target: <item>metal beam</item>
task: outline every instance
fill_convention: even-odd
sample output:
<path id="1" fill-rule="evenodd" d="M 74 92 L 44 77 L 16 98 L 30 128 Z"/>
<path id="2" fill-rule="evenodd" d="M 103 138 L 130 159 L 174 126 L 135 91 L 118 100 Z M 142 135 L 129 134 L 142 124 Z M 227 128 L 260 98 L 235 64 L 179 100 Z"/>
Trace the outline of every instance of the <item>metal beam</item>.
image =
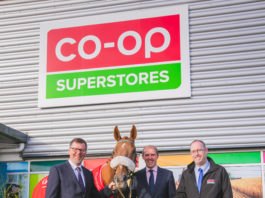
<path id="1" fill-rule="evenodd" d="M 0 143 L 14 144 L 21 143 L 26 143 L 28 139 L 28 135 L 25 134 L 19 131 L 9 127 L 1 123 L 0 124 Z"/>

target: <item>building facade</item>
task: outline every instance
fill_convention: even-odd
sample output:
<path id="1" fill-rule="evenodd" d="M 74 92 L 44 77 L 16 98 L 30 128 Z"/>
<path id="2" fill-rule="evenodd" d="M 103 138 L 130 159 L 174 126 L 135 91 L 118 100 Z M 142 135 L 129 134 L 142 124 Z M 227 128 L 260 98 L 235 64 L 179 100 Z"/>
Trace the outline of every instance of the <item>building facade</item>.
<path id="1" fill-rule="evenodd" d="M 63 1 L 59 0 L 7 0 L 0 3 L 0 121 L 4 126 L 21 132 L 27 136 L 27 143 L 18 140 L 11 142 L 12 134 L 1 131 L 0 138 L 4 139 L 4 134 L 9 134 L 9 142 L 1 142 L 0 153 L 2 180 L 0 195 L 12 188 L 21 197 L 31 197 L 38 182 L 48 174 L 50 166 L 67 160 L 68 143 L 75 137 L 83 137 L 88 144 L 87 164 L 99 163 L 110 155 L 115 144 L 113 136 L 113 129 L 116 124 L 123 135 L 128 135 L 132 124 L 136 125 L 138 132 L 136 143 L 137 151 L 140 153 L 144 145 L 153 144 L 157 146 L 161 153 L 158 164 L 173 170 L 177 181 L 182 170 L 191 160 L 188 149 L 191 141 L 195 139 L 203 139 L 209 147 L 210 154 L 216 162 L 225 166 L 230 175 L 236 197 L 265 197 L 264 193 L 265 111 L 265 19 L 265 1 L 243 0 L 224 1 L 220 0 L 169 0 L 118 0 L 112 1 L 102 0 L 98 1 L 76 0 Z M 135 99 L 113 99 L 104 96 L 104 102 L 83 103 L 49 106 L 39 106 L 40 85 L 44 82 L 39 80 L 42 72 L 40 68 L 43 60 L 43 52 L 49 54 L 49 50 L 43 51 L 43 25 L 73 22 L 79 24 L 78 19 L 96 20 L 109 16 L 116 16 L 112 20 L 118 22 L 127 14 L 140 13 L 146 17 L 150 14 L 158 15 L 172 7 L 178 9 L 187 9 L 187 17 L 184 21 L 189 29 L 184 35 L 188 42 L 180 40 L 186 50 L 180 49 L 188 58 L 189 68 L 190 96 L 166 98 L 143 98 L 139 95 L 134 95 Z M 87 165 L 92 170 L 96 165 Z M 139 166 L 143 166 L 141 160 Z"/>

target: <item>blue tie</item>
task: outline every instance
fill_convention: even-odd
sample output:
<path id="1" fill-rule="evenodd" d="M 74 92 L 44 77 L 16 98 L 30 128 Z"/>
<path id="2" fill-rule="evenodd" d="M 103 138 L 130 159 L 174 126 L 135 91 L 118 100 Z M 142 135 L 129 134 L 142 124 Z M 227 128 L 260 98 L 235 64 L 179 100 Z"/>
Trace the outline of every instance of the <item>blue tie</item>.
<path id="1" fill-rule="evenodd" d="M 149 187 L 151 194 L 153 192 L 154 188 L 154 179 L 153 170 L 149 170 L 150 174 L 149 181 Z"/>
<path id="2" fill-rule="evenodd" d="M 78 173 L 78 181 L 83 192 L 85 191 L 85 188 L 81 174 L 81 169 L 82 168 L 78 167 L 76 169 Z"/>
<path id="3" fill-rule="evenodd" d="M 199 193 L 201 189 L 201 187 L 203 176 L 203 172 L 201 168 L 198 169 L 199 173 L 198 184 L 197 183 L 198 189 Z"/>

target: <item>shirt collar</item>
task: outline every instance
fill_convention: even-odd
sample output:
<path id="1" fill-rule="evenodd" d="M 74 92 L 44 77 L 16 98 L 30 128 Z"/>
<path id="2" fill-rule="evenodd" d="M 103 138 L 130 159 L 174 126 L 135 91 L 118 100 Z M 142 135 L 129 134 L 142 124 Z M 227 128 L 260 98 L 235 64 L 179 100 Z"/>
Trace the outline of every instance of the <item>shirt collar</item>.
<path id="1" fill-rule="evenodd" d="M 157 172 L 158 166 L 157 168 L 157 164 L 156 166 L 150 169 L 151 168 L 146 167 L 146 172 L 150 172 L 148 171 L 152 169 L 154 172 Z"/>
<path id="2" fill-rule="evenodd" d="M 80 167 L 81 169 L 82 172 L 82 166 L 80 165 L 81 166 L 76 166 L 75 164 L 70 161 L 70 159 L 68 160 L 73 170 L 76 170 L 77 167 Z"/>
<path id="3" fill-rule="evenodd" d="M 203 166 L 199 167 L 195 165 L 195 171 L 198 172 L 198 170 L 200 167 L 203 171 L 204 174 L 210 165 L 209 161 L 207 160 L 205 164 Z"/>

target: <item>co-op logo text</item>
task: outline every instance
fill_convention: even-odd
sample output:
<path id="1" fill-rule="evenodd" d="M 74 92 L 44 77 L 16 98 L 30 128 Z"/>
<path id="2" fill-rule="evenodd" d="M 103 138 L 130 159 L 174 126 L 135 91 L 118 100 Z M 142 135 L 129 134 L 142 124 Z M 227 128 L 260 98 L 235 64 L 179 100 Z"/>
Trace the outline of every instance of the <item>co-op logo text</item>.
<path id="1" fill-rule="evenodd" d="M 165 28 L 161 27 L 157 27 L 148 31 L 144 39 L 145 54 L 145 58 L 150 58 L 152 52 L 157 53 L 161 52 L 168 48 L 170 41 L 170 34 Z M 102 44 L 101 39 L 94 35 L 87 35 L 80 40 L 77 47 L 80 57 L 87 60 L 96 58 L 100 53 L 102 48 L 111 48 L 115 47 L 115 42 L 109 42 Z M 140 49 L 142 47 L 143 43 L 141 36 L 138 32 L 134 31 L 126 31 L 119 36 L 117 43 L 117 48 L 120 53 L 127 56 L 136 54 Z M 57 43 L 55 52 L 58 59 L 64 62 L 68 62 L 73 60 L 77 55 L 73 53 L 67 56 L 62 53 L 62 49 L 63 45 L 71 44 L 70 45 L 76 44 L 77 41 L 73 38 L 64 38 Z M 164 40 L 161 46 L 153 46 L 151 42 L 152 37 L 158 33 L 162 35 Z M 124 40 L 129 37 L 132 37 L 135 41 L 135 46 L 131 49 L 127 49 L 124 45 Z M 95 47 L 93 52 L 87 53 L 84 49 L 85 44 L 91 42 L 93 43 Z"/>
<path id="2" fill-rule="evenodd" d="M 160 62 L 180 60 L 180 44 L 179 21 L 179 15 L 173 15 L 171 16 L 166 16 L 117 22 L 90 25 L 77 27 L 73 27 L 58 29 L 54 29 L 48 32 L 47 65 L 47 72 L 55 72 L 77 70 L 85 70 L 94 68 L 98 68 L 133 65 L 153 63 Z"/>

